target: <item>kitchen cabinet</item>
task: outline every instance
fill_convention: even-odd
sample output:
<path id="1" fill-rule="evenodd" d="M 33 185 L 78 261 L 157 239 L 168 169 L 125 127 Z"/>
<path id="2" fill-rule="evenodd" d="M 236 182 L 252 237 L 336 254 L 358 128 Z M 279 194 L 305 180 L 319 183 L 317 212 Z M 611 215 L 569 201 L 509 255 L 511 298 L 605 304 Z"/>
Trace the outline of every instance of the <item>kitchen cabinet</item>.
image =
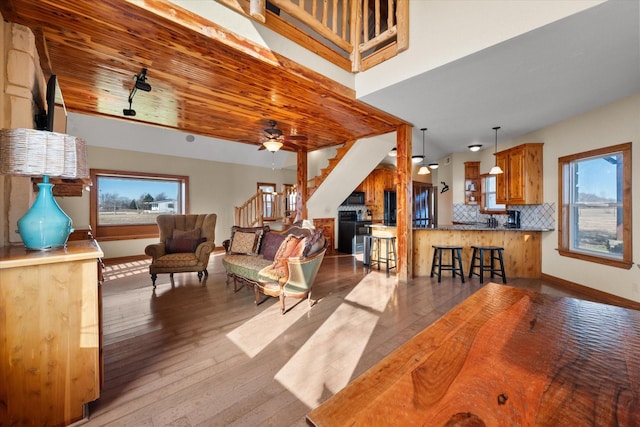
<path id="1" fill-rule="evenodd" d="M 543 204 L 543 190 L 542 186 L 543 174 L 543 143 L 527 143 L 496 153 L 496 163 L 504 172 L 496 176 L 497 192 L 497 203 L 513 205 L 522 204 Z"/>
<path id="2" fill-rule="evenodd" d="M 465 195 L 465 204 L 470 205 L 474 205 L 478 204 L 480 197 L 480 162 L 476 161 L 471 162 L 465 162 L 465 189 L 464 187 Z"/>
<path id="3" fill-rule="evenodd" d="M 385 190 L 396 191 L 396 171 L 393 169 L 380 167 L 373 170 L 357 188 L 356 190 L 365 192 L 365 203 L 372 213 L 372 218 L 378 219 L 382 219 L 384 211 L 384 194 Z"/>
<path id="4" fill-rule="evenodd" d="M 334 236 L 335 236 L 335 218 L 314 218 L 313 220 L 314 228 L 323 230 L 323 235 L 327 241 L 327 248 L 326 255 L 334 254 L 335 250 Z"/>
<path id="5" fill-rule="evenodd" d="M 67 247 L 45 251 L 28 251 L 19 246 L 0 247 L 0 360 L 0 392 L 2 425 L 62 426 L 74 423 L 85 418 L 85 405 L 100 396 L 100 344 L 99 297 L 97 260 L 104 255 L 94 240 L 69 241 Z"/>

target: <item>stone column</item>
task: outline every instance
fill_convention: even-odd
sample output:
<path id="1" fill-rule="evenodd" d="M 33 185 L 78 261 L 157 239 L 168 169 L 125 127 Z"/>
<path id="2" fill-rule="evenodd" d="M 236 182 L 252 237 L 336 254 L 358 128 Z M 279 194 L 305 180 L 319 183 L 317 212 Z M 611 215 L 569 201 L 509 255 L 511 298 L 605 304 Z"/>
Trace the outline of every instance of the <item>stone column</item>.
<path id="1" fill-rule="evenodd" d="M 0 124 L 2 128 L 34 128 L 34 117 L 40 109 L 39 105 L 44 105 L 44 95 L 46 91 L 46 84 L 40 63 L 33 32 L 26 26 L 0 21 L 0 86 L 3 90 L 0 100 Z M 29 208 L 33 200 L 34 196 L 31 186 L 30 178 L 20 177 L 0 176 L 0 246 L 22 243 L 20 237 L 16 232 L 17 221 Z"/>

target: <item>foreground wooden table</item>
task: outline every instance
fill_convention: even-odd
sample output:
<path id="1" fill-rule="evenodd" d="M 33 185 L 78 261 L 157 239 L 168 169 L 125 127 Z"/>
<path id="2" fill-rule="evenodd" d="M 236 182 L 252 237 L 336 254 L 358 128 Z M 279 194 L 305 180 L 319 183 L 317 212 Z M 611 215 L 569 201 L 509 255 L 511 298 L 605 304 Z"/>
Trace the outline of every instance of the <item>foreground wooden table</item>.
<path id="1" fill-rule="evenodd" d="M 556 298 L 525 290 L 490 283 L 384 359 L 320 406 L 308 414 L 307 421 L 316 426 L 362 425 L 497 426 L 618 426 L 640 426 L 640 312 L 571 298 Z"/>

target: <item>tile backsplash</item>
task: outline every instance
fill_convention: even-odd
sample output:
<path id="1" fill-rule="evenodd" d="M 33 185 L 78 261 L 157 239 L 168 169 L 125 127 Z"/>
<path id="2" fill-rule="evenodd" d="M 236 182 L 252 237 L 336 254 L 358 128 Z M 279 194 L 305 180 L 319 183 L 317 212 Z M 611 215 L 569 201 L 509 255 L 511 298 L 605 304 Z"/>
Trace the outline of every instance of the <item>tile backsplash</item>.
<path id="1" fill-rule="evenodd" d="M 555 204 L 551 203 L 546 203 L 538 205 L 521 205 L 507 206 L 507 208 L 521 211 L 521 227 L 526 228 L 540 228 L 551 229 L 555 228 Z M 480 213 L 478 205 L 453 204 L 453 222 L 486 223 L 490 215 Z M 498 220 L 498 224 L 503 225 L 507 220 L 507 215 L 492 215 Z"/>

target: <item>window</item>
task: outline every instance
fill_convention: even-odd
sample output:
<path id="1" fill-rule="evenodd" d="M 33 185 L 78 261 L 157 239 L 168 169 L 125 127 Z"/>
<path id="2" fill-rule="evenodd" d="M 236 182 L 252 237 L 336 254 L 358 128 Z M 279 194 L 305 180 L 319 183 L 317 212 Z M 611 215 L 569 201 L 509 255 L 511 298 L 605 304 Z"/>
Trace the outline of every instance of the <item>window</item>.
<path id="1" fill-rule="evenodd" d="M 290 218 L 290 217 L 295 218 L 297 209 L 296 207 L 297 199 L 297 189 L 294 185 L 290 184 L 283 184 L 283 192 L 285 196 L 286 204 L 285 213 L 285 217 Z"/>
<path id="2" fill-rule="evenodd" d="M 274 183 L 268 183 L 259 182 L 257 185 L 258 190 L 263 192 L 262 196 L 263 198 L 263 218 L 266 220 L 270 220 L 275 219 L 274 204 L 275 200 L 276 186 Z"/>
<path id="3" fill-rule="evenodd" d="M 504 213 L 506 208 L 505 204 L 497 204 L 497 180 L 495 175 L 483 174 L 481 177 L 481 212 L 493 214 L 494 213 Z"/>
<path id="4" fill-rule="evenodd" d="M 184 176 L 153 174 L 91 169 L 91 179 L 94 185 L 90 195 L 90 221 L 95 237 L 104 240 L 117 240 L 154 237 L 158 236 L 158 228 L 156 224 L 156 217 L 160 214 L 182 214 L 187 212 L 188 177 Z"/>
<path id="5" fill-rule="evenodd" d="M 623 268 L 631 268 L 632 263 L 631 174 L 631 143 L 628 143 L 559 158 L 559 182 L 561 186 L 559 206 L 559 253 L 562 255 Z"/>

